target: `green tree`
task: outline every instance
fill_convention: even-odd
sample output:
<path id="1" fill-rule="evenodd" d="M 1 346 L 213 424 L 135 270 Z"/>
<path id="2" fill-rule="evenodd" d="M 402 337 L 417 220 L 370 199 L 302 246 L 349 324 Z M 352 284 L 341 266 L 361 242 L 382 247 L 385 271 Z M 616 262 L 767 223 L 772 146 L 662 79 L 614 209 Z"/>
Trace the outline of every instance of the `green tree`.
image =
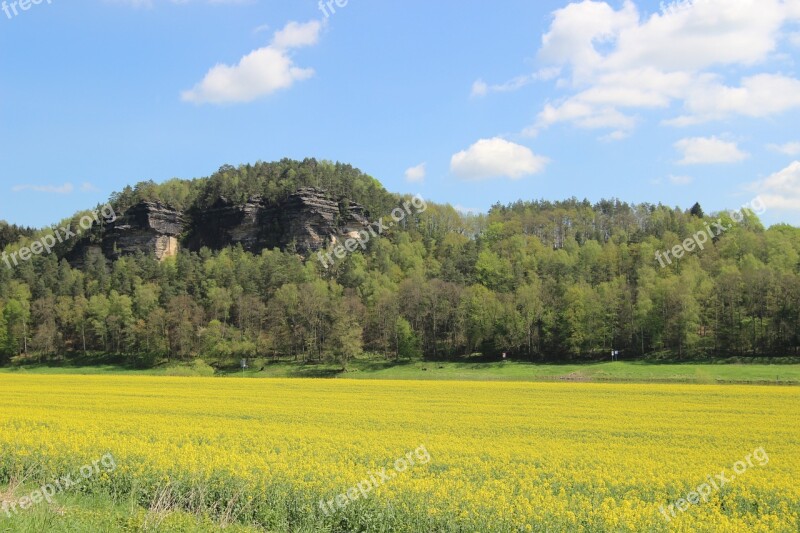
<path id="1" fill-rule="evenodd" d="M 395 352 L 397 360 L 403 359 L 412 360 L 421 358 L 422 354 L 420 346 L 420 342 L 409 322 L 401 316 L 396 319 L 395 330 L 396 350 Z"/>

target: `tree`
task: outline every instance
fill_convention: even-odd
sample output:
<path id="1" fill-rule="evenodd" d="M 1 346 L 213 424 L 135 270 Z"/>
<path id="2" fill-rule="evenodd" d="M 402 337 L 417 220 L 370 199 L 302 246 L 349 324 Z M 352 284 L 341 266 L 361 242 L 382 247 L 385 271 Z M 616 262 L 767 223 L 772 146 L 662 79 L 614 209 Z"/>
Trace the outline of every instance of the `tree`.
<path id="1" fill-rule="evenodd" d="M 195 349 L 197 338 L 197 330 L 203 318 L 202 309 L 189 295 L 181 295 L 173 298 L 168 302 L 166 320 L 168 331 L 170 357 L 188 359 L 196 354 Z"/>
<path id="2" fill-rule="evenodd" d="M 365 339 L 368 349 L 381 353 L 388 358 L 394 350 L 394 328 L 399 312 L 399 299 L 396 285 L 389 280 L 386 276 L 373 273 L 361 290 L 363 294 L 363 299 L 366 303 L 367 313 L 365 332 Z"/>
<path id="3" fill-rule="evenodd" d="M 545 309 L 543 303 L 541 282 L 536 278 L 530 283 L 522 286 L 515 292 L 515 305 L 521 319 L 523 328 L 524 338 L 523 344 L 529 357 L 533 358 L 534 354 L 541 354 L 541 343 L 543 335 Z"/>
<path id="4" fill-rule="evenodd" d="M 363 353 L 363 329 L 358 318 L 363 317 L 364 307 L 356 297 L 351 295 L 342 300 L 335 310 L 332 318 L 333 322 L 330 337 L 332 352 L 336 361 L 346 370 L 349 362 Z"/>
<path id="5" fill-rule="evenodd" d="M 471 353 L 479 351 L 483 353 L 497 349 L 494 342 L 495 331 L 501 311 L 501 307 L 494 293 L 482 285 L 473 285 L 463 291 L 459 308 L 460 326 L 465 338 L 467 350 Z"/>
<path id="6" fill-rule="evenodd" d="M 88 306 L 89 324 L 96 340 L 100 341 L 101 350 L 109 351 L 108 336 L 108 324 L 107 320 L 109 315 L 109 299 L 103 294 L 98 294 L 93 296 L 89 299 Z M 94 342 L 93 346 L 98 346 Z"/>
<path id="7" fill-rule="evenodd" d="M 301 327 L 301 319 L 299 315 L 299 305 L 300 295 L 297 285 L 288 282 L 277 290 L 268 305 L 268 321 L 270 328 L 274 335 L 275 350 L 284 355 L 290 355 L 296 358 L 303 346 Z"/>
<path id="8" fill-rule="evenodd" d="M 54 297 L 49 296 L 44 298 L 40 298 L 34 301 L 32 305 L 32 315 L 33 321 L 36 325 L 32 339 L 31 346 L 33 350 L 39 354 L 40 362 L 43 355 L 55 355 L 60 343 L 59 330 L 56 324 L 56 305 Z"/>
<path id="9" fill-rule="evenodd" d="M 420 342 L 413 330 L 410 323 L 403 317 L 397 317 L 395 328 L 395 339 L 396 347 L 395 352 L 397 360 L 403 359 L 412 360 L 421 358 L 422 354 L 420 346 Z"/>
<path id="10" fill-rule="evenodd" d="M 132 347 L 132 338 L 131 331 L 134 321 L 133 306 L 131 298 L 126 295 L 121 295 L 112 289 L 109 297 L 108 306 L 108 315 L 106 319 L 108 327 L 109 339 L 113 350 L 117 353 L 127 353 Z"/>
<path id="11" fill-rule="evenodd" d="M 563 318 L 567 333 L 567 342 L 571 353 L 578 355 L 591 355 L 603 351 L 607 346 L 607 340 L 610 336 L 610 324 L 605 320 L 607 307 L 611 303 L 603 301 L 597 291 L 586 283 L 579 283 L 568 288 L 565 295 L 565 310 Z"/>
<path id="12" fill-rule="evenodd" d="M 0 300 L 0 364 L 6 363 L 10 354 L 12 353 L 8 343 L 8 329 L 5 317 L 4 306 L 2 300 Z"/>
<path id="13" fill-rule="evenodd" d="M 480 252 L 475 268 L 477 280 L 486 287 L 494 291 L 505 292 L 512 288 L 513 280 L 513 270 L 510 261 L 501 257 L 491 250 L 484 250 Z"/>
<path id="14" fill-rule="evenodd" d="M 31 294 L 28 284 L 16 281 L 11 281 L 8 292 L 9 296 L 4 311 L 4 316 L 7 329 L 7 343 L 13 355 L 24 353 L 27 355 L 28 351 L 29 329 L 29 323 L 31 316 L 30 302 L 31 298 Z"/>

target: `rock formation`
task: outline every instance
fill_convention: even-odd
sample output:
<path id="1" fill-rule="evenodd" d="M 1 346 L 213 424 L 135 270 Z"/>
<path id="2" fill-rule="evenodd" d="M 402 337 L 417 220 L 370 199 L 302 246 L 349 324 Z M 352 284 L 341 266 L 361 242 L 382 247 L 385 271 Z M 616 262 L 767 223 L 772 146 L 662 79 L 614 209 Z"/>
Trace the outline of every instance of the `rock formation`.
<path id="1" fill-rule="evenodd" d="M 142 202 L 130 208 L 108 227 L 102 239 L 102 248 L 105 255 L 112 260 L 124 255 L 130 255 L 140 251 L 151 254 L 160 260 L 177 255 L 179 247 L 178 239 L 185 229 L 185 221 L 182 213 L 166 205 L 156 202 Z"/>
<path id="2" fill-rule="evenodd" d="M 338 203 L 330 199 L 323 191 L 313 188 L 300 188 L 276 209 L 282 241 L 278 245 L 284 249 L 294 244 L 297 251 L 302 253 L 315 252 L 326 247 L 329 242 L 336 241 L 338 237 L 357 232 L 368 225 L 363 206 L 349 201 Z"/>
<path id="3" fill-rule="evenodd" d="M 92 239 L 84 239 L 66 258 L 74 265 L 83 265 L 87 253 L 99 247 L 107 258 L 114 259 L 139 252 L 152 255 L 160 260 L 176 255 L 182 244 L 194 252 L 204 247 L 216 250 L 239 244 L 248 252 L 259 253 L 265 249 L 278 248 L 304 254 L 320 250 L 344 237 L 356 234 L 368 225 L 364 208 L 352 201 L 336 201 L 319 188 L 301 188 L 282 201 L 271 205 L 256 195 L 241 205 L 220 197 L 209 209 L 184 213 L 169 206 L 156 202 L 143 202 L 131 207 Z"/>
<path id="4" fill-rule="evenodd" d="M 234 204 L 223 198 L 219 199 L 211 208 L 193 215 L 193 225 L 187 244 L 190 249 L 197 250 L 204 246 L 213 249 L 220 249 L 226 246 L 241 244 L 244 249 L 253 253 L 272 248 L 291 249 L 300 253 L 309 253 L 325 248 L 329 242 L 336 241 L 337 237 L 362 229 L 368 224 L 363 207 L 353 202 L 337 202 L 328 196 L 323 190 L 314 188 L 301 188 L 277 204 L 268 204 L 259 197 L 250 198 L 245 204 Z"/>
<path id="5" fill-rule="evenodd" d="M 267 236 L 270 232 L 270 221 L 264 216 L 265 206 L 261 197 L 253 197 L 243 204 L 236 204 L 221 196 L 209 209 L 191 213 L 192 222 L 189 236 L 186 243 L 189 249 L 197 251 L 204 246 L 216 250 L 232 245 L 241 244 L 245 250 L 256 253 L 265 247 Z"/>

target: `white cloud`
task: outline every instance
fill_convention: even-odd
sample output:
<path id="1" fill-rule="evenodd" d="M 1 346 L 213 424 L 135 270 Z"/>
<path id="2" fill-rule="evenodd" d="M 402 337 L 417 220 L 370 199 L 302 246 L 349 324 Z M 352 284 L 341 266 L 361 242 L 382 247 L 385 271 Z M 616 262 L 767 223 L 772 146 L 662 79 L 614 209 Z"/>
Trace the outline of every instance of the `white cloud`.
<path id="1" fill-rule="evenodd" d="M 636 6 L 627 0 L 621 10 L 617 11 L 605 2 L 585 1 L 578 3 L 571 3 L 565 7 L 554 12 L 554 19 L 549 31 L 542 38 L 542 47 L 539 54 L 541 59 L 551 64 L 570 65 L 579 79 L 589 75 L 604 58 L 596 48 L 596 44 L 613 42 L 622 29 L 636 25 L 639 18 Z"/>
<path id="2" fill-rule="evenodd" d="M 781 153 L 789 156 L 793 156 L 800 155 L 800 142 L 789 142 L 781 145 L 775 144 L 771 144 L 767 145 L 767 148 L 773 151 Z"/>
<path id="3" fill-rule="evenodd" d="M 321 21 L 311 21 L 303 24 L 295 22 L 288 23 L 283 29 L 276 32 L 273 38 L 273 46 L 278 49 L 284 50 L 317 45 L 322 25 Z"/>
<path id="4" fill-rule="evenodd" d="M 685 100 L 685 106 L 690 113 L 668 121 L 668 124 L 679 126 L 691 125 L 735 115 L 739 115 L 756 118 L 761 118 L 780 114 L 800 107 L 800 80 L 779 75 L 767 74 L 760 74 L 742 79 L 741 87 L 731 87 L 716 83 L 697 83 L 690 91 Z"/>
<path id="5" fill-rule="evenodd" d="M 594 72 L 622 71 L 650 67 L 667 72 L 680 71 L 694 72 L 718 65 L 754 64 L 765 59 L 775 50 L 780 29 L 790 16 L 780 0 L 680 0 L 662 4 L 662 10 L 643 20 L 633 0 L 625 0 L 621 8 L 617 11 L 606 2 L 590 1 L 574 3 L 554 12 L 554 19 L 548 33 L 543 36 L 540 57 L 551 64 L 569 64 L 580 74 L 589 75 Z"/>
<path id="6" fill-rule="evenodd" d="M 81 191 L 86 192 L 98 192 L 101 190 L 100 189 L 89 182 L 83 182 L 81 186 Z"/>
<path id="7" fill-rule="evenodd" d="M 464 151 L 454 154 L 451 159 L 451 171 L 460 178 L 467 180 L 479 180 L 493 178 L 505 177 L 516 179 L 541 172 L 548 162 L 547 158 L 536 155 L 528 148 L 497 137 L 490 139 L 484 139 L 480 140 Z"/>
<path id="8" fill-rule="evenodd" d="M 633 129 L 636 124 L 636 118 L 621 112 L 612 106 L 599 107 L 584 102 L 579 98 L 573 98 L 560 105 L 546 104 L 543 110 L 539 114 L 535 125 L 525 130 L 525 135 L 535 135 L 539 131 L 559 122 L 571 122 L 580 128 L 589 129 L 604 129 L 608 128 L 623 131 Z"/>
<path id="9" fill-rule="evenodd" d="M 426 162 L 421 164 L 410 168 L 405 171 L 405 177 L 408 182 L 421 182 L 425 180 L 426 174 Z"/>
<path id="10" fill-rule="evenodd" d="M 800 161 L 795 161 L 782 170 L 773 174 L 765 179 L 750 184 L 749 189 L 758 191 L 760 200 L 766 208 L 780 210 L 800 210 Z"/>
<path id="11" fill-rule="evenodd" d="M 793 20 L 800 20 L 800 0 L 785 0 L 785 4 L 786 4 L 789 15 Z"/>
<path id="12" fill-rule="evenodd" d="M 682 175 L 671 175 L 667 177 L 671 184 L 680 186 L 687 185 L 691 184 L 694 180 L 694 178 L 690 176 Z"/>
<path id="13" fill-rule="evenodd" d="M 198 104 L 208 103 L 217 104 L 250 102 L 280 90 L 290 88 L 295 82 L 308 79 L 314 75 L 314 69 L 297 67 L 289 54 L 290 49 L 316 45 L 323 25 L 320 21 L 313 21 L 303 24 L 291 22 L 274 34 L 272 45 L 255 50 L 241 59 L 237 65 L 232 66 L 220 64 L 212 68 L 201 81 L 192 89 L 182 93 L 182 100 Z"/>
<path id="14" fill-rule="evenodd" d="M 681 0 L 662 5 L 662 12 L 653 14 L 644 22 L 623 26 L 617 36 L 616 49 L 604 60 L 610 68 L 625 69 L 651 66 L 666 71 L 700 71 L 713 66 L 736 65 L 752 65 L 764 60 L 776 49 L 779 30 L 788 18 L 781 0 Z"/>
<path id="15" fill-rule="evenodd" d="M 489 87 L 484 81 L 479 79 L 474 82 L 472 87 L 471 94 L 473 97 L 477 97 L 484 96 L 489 93 Z"/>
<path id="16" fill-rule="evenodd" d="M 665 73 L 652 68 L 646 67 L 630 71 L 614 72 L 600 75 L 592 86 L 559 104 L 547 104 L 539 114 L 533 129 L 537 131 L 561 122 L 568 122 L 585 129 L 610 128 L 625 131 L 633 130 L 637 121 L 634 116 L 624 113 L 619 109 L 667 108 L 674 99 L 685 93 L 693 81 L 692 76 L 685 73 Z"/>
<path id="17" fill-rule="evenodd" d="M 472 86 L 471 97 L 480 97 L 485 96 L 490 93 L 495 93 L 514 92 L 536 81 L 553 79 L 559 75 L 561 71 L 561 67 L 553 67 L 540 70 L 532 74 L 516 77 L 504 83 L 490 85 L 481 79 L 475 81 Z"/>
<path id="18" fill-rule="evenodd" d="M 741 161 L 747 158 L 748 154 L 742 152 L 734 142 L 729 142 L 713 137 L 704 138 L 702 137 L 695 137 L 693 138 L 685 138 L 675 143 L 675 148 L 683 153 L 683 158 L 677 163 L 682 165 L 728 163 L 733 163 Z"/>
<path id="19" fill-rule="evenodd" d="M 74 186 L 70 183 L 66 183 L 60 186 L 48 185 L 32 185 L 28 184 L 16 185 L 12 187 L 12 191 L 15 192 L 30 191 L 35 192 L 57 194 L 69 194 L 73 192 Z"/>
<path id="20" fill-rule="evenodd" d="M 631 108 L 664 108 L 669 106 L 672 100 L 681 96 L 694 81 L 692 76 L 686 73 L 680 72 L 667 73 L 651 67 L 644 67 L 636 69 L 609 73 L 599 76 L 593 86 L 579 94 L 580 100 L 589 104 L 602 105 L 610 105 Z"/>
<path id="21" fill-rule="evenodd" d="M 776 73 L 756 72 L 740 80 L 739 85 L 730 86 L 713 69 L 739 66 L 753 68 L 767 62 L 777 51 L 786 26 L 794 19 L 800 19 L 800 0 L 675 0 L 661 4 L 660 10 L 648 16 L 642 15 L 633 0 L 625 0 L 617 10 L 605 1 L 586 0 L 572 3 L 554 12 L 550 28 L 542 38 L 539 58 L 549 66 L 571 68 L 571 80 L 559 80 L 558 86 L 574 93 L 558 101 L 547 103 L 528 132 L 535 132 L 561 122 L 569 123 L 581 128 L 607 128 L 626 131 L 635 127 L 638 117 L 632 110 L 668 109 L 676 103 L 683 105 L 686 113 L 663 123 L 679 126 L 736 116 L 759 118 L 780 114 L 800 107 L 800 80 Z M 476 89 L 490 90 L 485 84 Z"/>
<path id="22" fill-rule="evenodd" d="M 629 137 L 629 132 L 618 130 L 610 133 L 606 135 L 600 137 L 599 140 L 606 142 L 614 142 L 623 140 Z"/>

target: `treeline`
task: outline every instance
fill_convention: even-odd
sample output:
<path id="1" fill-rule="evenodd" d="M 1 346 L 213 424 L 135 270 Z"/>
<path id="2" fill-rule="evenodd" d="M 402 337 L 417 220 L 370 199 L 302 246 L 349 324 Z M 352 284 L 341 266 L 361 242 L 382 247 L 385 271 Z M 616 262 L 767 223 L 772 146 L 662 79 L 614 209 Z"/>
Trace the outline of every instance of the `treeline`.
<path id="1" fill-rule="evenodd" d="M 242 357 L 290 357 L 302 361 L 346 361 L 366 351 L 390 358 L 444 358 L 479 352 L 537 361 L 590 360 L 621 349 L 627 358 L 655 356 L 683 359 L 704 357 L 797 355 L 800 347 L 800 229 L 784 225 L 765 229 L 754 214 L 705 216 L 699 205 L 688 211 L 647 204 L 633 206 L 614 200 L 592 204 L 574 199 L 563 202 L 525 202 L 493 207 L 487 215 L 465 216 L 448 206 L 429 204 L 426 211 L 412 215 L 381 238 L 369 241 L 367 252 L 355 252 L 326 271 L 317 259 L 274 250 L 253 255 L 236 248 L 195 253 L 184 252 L 161 263 L 141 255 L 109 263 L 92 256 L 80 271 L 53 255 L 37 257 L 11 270 L 0 264 L 0 361 L 20 355 L 47 358 L 114 352 L 145 364 L 164 358 L 187 360 L 199 357 L 228 364 Z M 210 189 L 231 197 L 252 194 L 251 185 L 242 185 L 240 170 L 225 169 L 202 184 L 187 182 L 186 205 L 202 205 L 214 196 L 203 196 Z M 705 246 L 661 268 L 655 252 L 670 249 L 691 235 L 709 227 L 720 218 L 727 229 Z M 385 208 L 375 216 L 386 216 L 398 199 L 376 191 L 372 209 Z"/>
<path id="2" fill-rule="evenodd" d="M 16 243 L 21 237 L 30 237 L 35 234 L 35 230 L 32 228 L 19 226 L 0 220 L 0 250 L 5 249 L 8 245 Z"/>
<path id="3" fill-rule="evenodd" d="M 259 196 L 268 202 L 274 203 L 284 199 L 301 187 L 317 187 L 325 190 L 333 197 L 339 199 L 344 198 L 356 201 L 372 212 L 383 212 L 392 204 L 397 196 L 388 193 L 378 181 L 348 164 L 320 161 L 311 158 L 301 161 L 286 159 L 276 162 L 261 162 L 234 167 L 226 164 L 211 176 L 192 180 L 172 179 L 160 184 L 150 181 L 141 182 L 112 195 L 111 204 L 120 212 L 142 201 L 158 201 L 186 211 L 207 209 L 222 198 L 235 203 L 243 203 L 252 197 Z"/>

